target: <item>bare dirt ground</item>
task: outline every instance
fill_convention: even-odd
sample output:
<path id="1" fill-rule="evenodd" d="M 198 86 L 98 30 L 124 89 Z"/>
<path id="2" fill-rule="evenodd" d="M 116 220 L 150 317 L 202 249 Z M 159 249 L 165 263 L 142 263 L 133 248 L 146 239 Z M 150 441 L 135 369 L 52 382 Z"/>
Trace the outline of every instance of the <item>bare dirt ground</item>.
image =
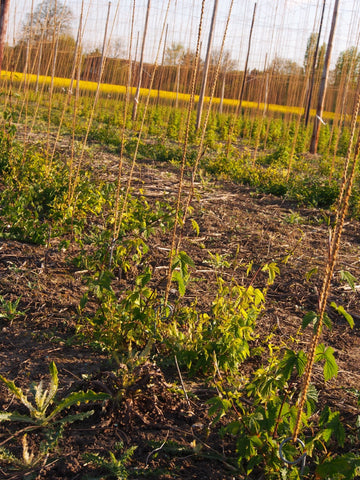
<path id="1" fill-rule="evenodd" d="M 31 470 L 28 477 L 3 465 L 0 469 L 0 478 L 9 479 L 25 478 L 71 480 L 86 478 L 106 478 L 104 473 L 84 461 L 83 454 L 97 452 L 106 457 L 109 451 L 115 452 L 115 442 L 123 441 L 125 448 L 137 446 L 129 467 L 129 478 L 145 477 L 163 479 L 233 479 L 235 475 L 225 458 L 232 455 L 232 444 L 215 433 L 204 433 L 209 422 L 205 400 L 214 393 L 200 381 L 188 378 L 183 374 L 190 397 L 190 408 L 182 394 L 171 392 L 170 384 L 181 384 L 174 364 L 162 370 L 151 363 L 140 366 L 134 374 L 135 382 L 128 389 L 123 383 L 121 368 L 107 356 L 75 342 L 77 307 L 86 287 L 83 276 L 68 260 L 70 251 L 60 251 L 55 242 L 48 247 L 0 240 L 0 294 L 10 301 L 22 297 L 18 308 L 27 313 L 11 322 L 0 318 L 0 373 L 26 390 L 32 381 L 48 380 L 48 364 L 54 360 L 59 372 L 59 398 L 71 391 L 90 388 L 97 391 L 122 392 L 117 402 L 109 402 L 102 407 L 95 406 L 95 413 L 86 420 L 68 425 L 56 451 L 52 453 L 45 466 L 40 465 Z M 297 332 L 306 311 L 316 310 L 317 296 L 326 260 L 329 231 L 323 216 L 319 211 L 301 208 L 273 196 L 256 194 L 247 188 L 226 182 L 216 182 L 207 179 L 196 184 L 193 216 L 200 228 L 199 236 L 190 227 L 184 234 L 182 247 L 194 260 L 196 268 L 192 273 L 197 280 L 191 283 L 182 302 L 189 303 L 197 298 L 200 305 L 209 305 L 214 297 L 216 272 L 209 260 L 209 251 L 231 261 L 236 257 L 243 265 L 253 260 L 255 268 L 271 261 L 278 262 L 282 272 L 268 291 L 266 310 L 259 320 L 259 334 L 263 337 L 273 331 L 279 344 Z M 346 392 L 348 387 L 357 388 L 360 380 L 360 306 L 359 290 L 353 291 L 340 278 L 339 270 L 346 270 L 360 280 L 360 242 L 358 221 L 347 221 L 339 261 L 333 281 L 331 298 L 353 315 L 355 326 L 352 331 L 345 320 L 329 310 L 334 321 L 334 330 L 326 333 L 324 341 L 334 347 L 340 373 L 324 387 L 320 367 L 315 367 L 313 380 L 321 389 L 321 400 L 340 410 L 350 421 L 354 421 L 356 410 L 354 398 Z M 172 202 L 177 192 L 178 174 L 177 169 L 143 162 L 137 166 L 133 184 L 135 194 L 139 186 L 150 203 L 158 199 Z M 150 253 L 155 274 L 154 281 L 160 284 L 166 270 L 170 235 L 160 234 L 150 238 Z M 100 151 L 96 155 L 95 177 L 115 179 L 118 158 Z M 0 446 L 19 444 L 17 452 L 21 457 L 20 426 L 5 422 L 0 424 Z M 0 411 L 22 410 L 3 384 L 0 388 Z M 243 268 L 234 271 L 226 269 L 224 274 L 246 283 Z M 42 437 L 40 432 L 32 436 L 31 445 L 36 451 L 36 444 Z M 192 447 L 195 441 L 202 446 L 202 455 L 195 455 Z M 307 349 L 310 337 L 305 336 L 301 348 Z M 316 267 L 317 271 L 308 281 L 306 274 Z M 290 254 L 287 264 L 281 261 Z"/>

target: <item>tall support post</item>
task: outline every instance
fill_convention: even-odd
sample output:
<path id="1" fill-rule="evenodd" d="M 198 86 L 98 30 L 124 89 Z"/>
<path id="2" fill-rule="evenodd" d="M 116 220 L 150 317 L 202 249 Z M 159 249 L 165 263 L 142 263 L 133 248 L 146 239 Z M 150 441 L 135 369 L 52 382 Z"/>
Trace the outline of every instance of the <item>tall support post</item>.
<path id="1" fill-rule="evenodd" d="M 1 71 L 4 52 L 5 41 L 8 23 L 9 13 L 10 0 L 0 0 L 0 73 Z"/>
<path id="2" fill-rule="evenodd" d="M 138 106 L 140 95 L 140 90 L 142 81 L 143 69 L 144 55 L 145 43 L 147 32 L 149 16 L 151 1 L 152 0 L 148 0 L 147 7 L 145 22 L 144 30 L 143 34 L 141 52 L 140 58 L 139 73 L 139 79 L 134 99 L 134 103 L 133 107 L 132 118 L 133 121 L 136 120 Z"/>
<path id="3" fill-rule="evenodd" d="M 309 91 L 307 103 L 305 111 L 305 126 L 307 126 L 309 122 L 310 112 L 313 92 L 315 77 L 316 65 L 318 54 L 319 47 L 320 43 L 320 37 L 321 35 L 323 22 L 326 3 L 326 0 L 323 0 L 323 5 L 317 40 L 316 46 L 313 57 L 311 76 L 309 87 Z"/>
<path id="4" fill-rule="evenodd" d="M 207 49 L 204 67 L 201 87 L 197 109 L 196 130 L 200 128 L 204 99 L 206 87 L 209 68 L 210 60 L 210 55 L 213 37 L 216 18 L 218 4 L 218 0 L 214 0 L 214 4 L 211 22 L 208 40 Z"/>
<path id="5" fill-rule="evenodd" d="M 319 90 L 318 101 L 316 115 L 314 122 L 314 127 L 311 142 L 310 149 L 310 153 L 315 154 L 317 153 L 317 150 L 324 107 L 325 98 L 328 80 L 330 64 L 330 61 L 337 18 L 338 14 L 339 0 L 335 0 L 335 2 L 330 33 L 325 58 L 323 71 Z"/>
<path id="6" fill-rule="evenodd" d="M 236 115 L 238 115 L 241 110 L 244 92 L 247 75 L 248 64 L 251 47 L 251 43 L 253 30 L 255 19 L 257 3 L 255 3 L 253 13 L 251 26 L 249 36 L 248 46 L 246 59 L 243 78 L 242 81 L 239 97 L 239 103 L 236 109 Z"/>

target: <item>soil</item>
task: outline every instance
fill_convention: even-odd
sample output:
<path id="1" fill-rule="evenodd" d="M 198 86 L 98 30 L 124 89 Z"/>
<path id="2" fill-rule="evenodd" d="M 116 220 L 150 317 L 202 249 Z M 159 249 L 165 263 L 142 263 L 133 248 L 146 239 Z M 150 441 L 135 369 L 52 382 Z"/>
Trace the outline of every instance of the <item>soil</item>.
<path id="1" fill-rule="evenodd" d="M 112 394 L 113 401 L 71 407 L 70 414 L 93 409 L 95 413 L 85 420 L 67 424 L 56 449 L 47 460 L 30 469 L 27 475 L 0 463 L 0 478 L 9 479 L 25 478 L 71 480 L 87 478 L 105 478 L 105 471 L 88 461 L 83 454 L 97 453 L 109 460 L 109 450 L 117 455 L 117 443 L 122 442 L 124 448 L 137 447 L 128 465 L 129 478 L 186 479 L 227 479 L 240 478 L 227 459 L 234 455 L 232 439 L 222 438 L 215 429 L 208 430 L 209 423 L 206 402 L 215 393 L 203 380 L 191 378 L 182 370 L 182 376 L 189 399 L 183 395 L 178 371 L 172 361 L 161 368 L 148 360 L 131 372 L 108 356 L 76 341 L 76 318 L 79 302 L 86 289 L 85 274 L 67 260 L 75 253 L 75 245 L 66 250 L 59 249 L 55 239 L 48 247 L 1 240 L 0 245 L 0 289 L 4 299 L 14 301 L 21 298 L 18 309 L 26 313 L 10 322 L 5 318 L 0 318 L 0 373 L 27 391 L 31 382 L 49 382 L 48 364 L 54 360 L 59 372 L 59 399 L 76 390 L 104 391 Z M 318 294 L 326 263 L 329 234 L 326 215 L 318 210 L 301 208 L 285 200 L 269 195 L 260 195 L 248 188 L 224 181 L 215 181 L 206 177 L 195 184 L 192 217 L 200 227 L 199 236 L 190 226 L 183 232 L 182 247 L 195 262 L 194 278 L 181 302 L 187 304 L 197 299 L 199 306 L 206 309 L 214 298 L 217 273 L 207 253 L 218 254 L 233 265 L 253 262 L 254 271 L 266 263 L 278 262 L 281 272 L 267 294 L 267 308 L 258 320 L 258 334 L 263 338 L 272 333 L 279 344 L 284 343 L 299 330 L 304 314 L 310 310 L 316 310 Z M 345 227 L 339 260 L 333 280 L 330 299 L 343 307 L 354 317 L 355 325 L 352 330 L 343 318 L 328 308 L 334 323 L 334 330 L 324 333 L 324 342 L 334 348 L 339 370 L 337 378 L 328 382 L 325 387 L 320 366 L 315 366 L 312 380 L 321 391 L 320 401 L 340 411 L 349 422 L 354 422 L 357 412 L 355 396 L 348 391 L 352 388 L 357 389 L 360 378 L 360 312 L 359 285 L 353 290 L 341 279 L 340 270 L 348 271 L 356 278 L 360 278 L 359 223 L 350 219 Z M 132 184 L 136 195 L 140 187 L 150 204 L 159 199 L 174 202 L 177 193 L 179 173 L 177 169 L 161 164 L 142 162 L 137 166 Z M 149 240 L 151 261 L 154 269 L 154 283 L 161 290 L 166 273 L 170 235 L 158 233 Z M 116 179 L 118 157 L 98 148 L 90 167 L 97 178 Z M 3 422 L 0 426 L 0 446 L 9 449 L 21 457 L 22 424 Z M 0 410 L 9 412 L 13 411 L 26 412 L 2 383 L 0 389 Z M 28 434 L 29 449 L 36 453 L 44 433 L 40 430 Z M 223 275 L 236 278 L 240 284 L 248 282 L 243 269 L 225 268 Z M 305 335 L 300 346 L 306 350 L 312 338 Z M 201 447 L 201 455 L 194 454 L 194 445 Z M 260 272 L 257 280 L 262 286 L 265 278 Z M 190 182 L 185 179 L 185 193 Z M 130 374 L 133 381 L 127 383 Z"/>

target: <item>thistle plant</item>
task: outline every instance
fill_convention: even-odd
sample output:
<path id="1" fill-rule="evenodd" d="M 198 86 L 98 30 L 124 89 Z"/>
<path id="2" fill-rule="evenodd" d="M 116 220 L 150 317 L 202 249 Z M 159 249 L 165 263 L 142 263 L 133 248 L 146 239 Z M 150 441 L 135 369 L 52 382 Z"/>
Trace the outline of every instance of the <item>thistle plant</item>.
<path id="1" fill-rule="evenodd" d="M 85 460 L 89 463 L 106 471 L 107 473 L 101 477 L 105 479 L 107 478 L 114 477 L 119 480 L 127 480 L 129 472 L 126 465 L 131 458 L 134 452 L 137 447 L 133 446 L 125 450 L 118 459 L 113 452 L 109 451 L 109 455 L 110 459 L 108 460 L 104 457 L 98 454 L 86 453 L 83 456 Z M 119 442 L 114 446 L 118 450 L 123 450 L 123 442 Z"/>
<path id="2" fill-rule="evenodd" d="M 58 388 L 58 371 L 54 362 L 51 362 L 49 368 L 51 380 L 50 381 L 49 389 L 44 389 L 42 379 L 37 385 L 32 383 L 30 390 L 33 396 L 33 401 L 31 402 L 21 388 L 17 387 L 14 382 L 0 375 L 0 381 L 4 383 L 8 389 L 29 411 L 29 415 L 20 414 L 17 412 L 0 412 L 0 422 L 7 421 L 18 421 L 44 427 L 52 423 L 68 423 L 83 419 L 91 415 L 93 411 L 86 412 L 73 415 L 68 415 L 59 420 L 54 420 L 61 412 L 70 406 L 84 402 L 95 401 L 100 401 L 108 399 L 110 395 L 103 393 L 96 393 L 90 390 L 86 392 L 83 391 L 73 392 L 63 399 L 49 412 L 50 407 L 55 403 L 55 399 Z"/>

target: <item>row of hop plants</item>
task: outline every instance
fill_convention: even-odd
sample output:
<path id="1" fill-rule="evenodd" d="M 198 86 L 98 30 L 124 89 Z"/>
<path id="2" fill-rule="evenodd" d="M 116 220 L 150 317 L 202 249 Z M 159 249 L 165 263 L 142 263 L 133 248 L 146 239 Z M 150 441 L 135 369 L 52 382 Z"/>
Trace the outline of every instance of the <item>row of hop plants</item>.
<path id="1" fill-rule="evenodd" d="M 217 176 L 226 176 L 237 182 L 252 186 L 261 191 L 287 197 L 298 203 L 324 208 L 331 208 L 335 203 L 339 192 L 340 174 L 349 141 L 349 132 L 346 127 L 339 134 L 338 127 L 331 130 L 330 125 L 324 126 L 321 131 L 319 146 L 320 155 L 315 159 L 306 154 L 306 148 L 310 140 L 311 129 L 297 124 L 295 120 L 289 123 L 284 118 L 233 117 L 228 115 L 213 113 L 210 117 L 205 143 L 206 147 L 201 163 L 203 170 Z M 146 113 L 145 131 L 139 145 L 138 154 L 139 158 L 170 162 L 176 164 L 180 162 L 182 155 L 181 143 L 184 138 L 185 110 L 181 108 L 177 109 L 162 105 L 153 105 Z M 124 126 L 122 111 L 124 104 L 122 100 L 109 98 L 101 98 L 87 139 L 112 149 L 119 150 L 121 145 L 121 132 Z M 91 97 L 82 97 L 78 107 L 77 123 L 74 127 L 70 105 L 62 125 L 62 131 L 70 135 L 74 134 L 80 142 L 87 130 L 87 119 L 91 111 L 93 101 Z M 138 121 L 134 122 L 128 117 L 125 132 L 126 137 L 125 150 L 130 157 L 136 149 Z M 188 163 L 190 166 L 195 157 L 199 134 L 195 129 L 195 113 L 192 119 L 189 138 L 191 145 L 188 156 Z M 55 128 L 59 121 L 64 94 L 59 93 L 54 96 L 51 114 L 51 123 Z M 358 196 L 359 187 L 356 181 L 351 203 L 353 216 L 358 216 L 359 205 Z M 43 128 L 50 114 L 44 102 L 40 107 L 38 114 L 44 123 L 38 122 L 39 128 Z M 36 94 L 28 106 L 28 114 L 30 118 L 37 98 Z M 139 110 L 140 119 L 142 114 L 140 105 Z M 41 100 L 45 102 L 45 94 Z M 16 120 L 16 110 L 13 114 Z"/>
<path id="2" fill-rule="evenodd" d="M 234 136 L 254 143 L 260 135 L 260 143 L 270 147 L 287 138 L 297 120 L 289 126 L 289 115 L 296 119 L 302 114 L 301 109 L 292 107 L 270 105 L 268 109 L 269 116 L 263 117 L 263 107 L 256 103 L 249 105 L 245 101 L 243 105 L 244 110 L 255 109 L 250 115 L 238 117 L 235 121 L 227 114 L 212 114 L 214 119 L 210 121 L 210 129 L 215 125 L 217 140 L 227 142 L 229 130 L 229 121 L 234 124 Z M 152 100 L 156 105 L 157 112 L 161 109 L 161 116 L 154 112 L 154 108 L 150 109 L 148 114 L 151 128 L 157 128 L 151 124 L 160 123 L 163 132 L 164 123 L 170 123 L 169 129 L 173 131 L 173 138 L 181 137 L 181 127 L 184 128 L 184 121 L 179 125 L 177 120 L 175 121 L 178 125 L 171 126 L 174 121 L 174 117 L 179 117 L 173 112 L 181 112 L 184 107 L 176 109 L 172 106 L 163 105 L 157 101 L 160 93 L 155 88 L 151 93 Z M 117 85 L 101 84 L 100 89 L 104 102 L 108 102 L 108 118 L 107 125 L 114 120 L 113 112 L 117 110 L 116 104 L 121 103 L 126 91 L 126 87 Z M 2 76 L 6 79 L 11 80 L 12 89 L 16 90 L 17 84 L 22 89 L 25 81 L 31 85 L 37 81 L 37 75 L 8 72 L 3 72 Z M 45 77 L 40 77 L 40 86 L 49 87 L 52 82 L 56 92 L 60 92 L 60 99 L 68 90 L 71 84 L 70 79 Z M 87 119 L 86 110 L 86 103 L 91 104 L 93 100 L 93 95 L 97 88 L 97 83 L 80 81 L 81 98 L 84 106 L 84 115 Z M 326 126 L 324 136 L 320 140 L 319 153 L 325 152 L 329 138 L 329 126 Z M 35 102 L 41 101 L 41 93 L 33 93 L 30 87 L 27 93 Z M 164 97 L 171 99 L 176 97 L 175 92 L 160 92 Z M 336 115 L 326 112 L 323 119 L 333 121 Z M 101 106 L 99 106 L 97 116 L 101 123 Z M 299 137 L 303 137 L 303 127 L 300 127 Z M 76 80 L 73 85 L 73 95 L 77 87 Z M 43 100 L 47 103 L 47 88 Z M 307 143 L 309 142 L 309 131 L 306 131 Z M 142 96 L 147 96 L 148 92 L 145 88 Z M 183 100 L 188 101 L 188 94 Z M 53 104 L 57 102 L 54 97 Z M 340 147 L 339 154 L 343 151 Z M 131 96 L 135 92 L 131 90 Z M 136 127 L 136 124 L 131 127 Z"/>

